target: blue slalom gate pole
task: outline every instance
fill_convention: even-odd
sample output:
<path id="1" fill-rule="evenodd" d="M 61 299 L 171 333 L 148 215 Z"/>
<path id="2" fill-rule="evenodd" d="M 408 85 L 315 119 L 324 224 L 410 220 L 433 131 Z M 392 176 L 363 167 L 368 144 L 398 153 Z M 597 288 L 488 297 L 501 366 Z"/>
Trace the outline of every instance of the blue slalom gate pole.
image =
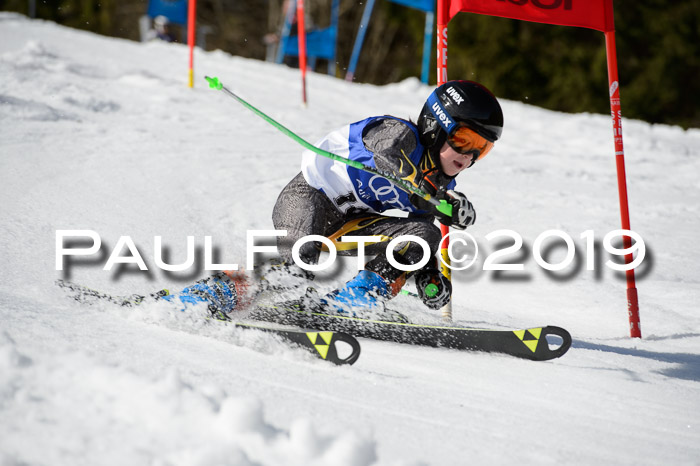
<path id="1" fill-rule="evenodd" d="M 364 10 L 358 34 L 354 44 L 348 69 L 345 77 L 346 81 L 352 81 L 357 65 L 365 37 L 368 26 L 376 0 L 368 0 Z"/>

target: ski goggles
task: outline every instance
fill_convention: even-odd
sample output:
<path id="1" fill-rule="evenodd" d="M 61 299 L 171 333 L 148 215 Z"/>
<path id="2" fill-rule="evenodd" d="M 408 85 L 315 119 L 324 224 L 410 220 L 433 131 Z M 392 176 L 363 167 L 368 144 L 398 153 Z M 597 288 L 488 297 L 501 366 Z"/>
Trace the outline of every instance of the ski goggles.
<path id="1" fill-rule="evenodd" d="M 478 154 L 474 160 L 475 161 L 484 157 L 493 148 L 494 143 L 483 137 L 465 125 L 460 123 L 455 130 L 451 132 L 447 139 L 448 144 L 457 152 L 461 154 L 469 154 L 478 151 Z"/>

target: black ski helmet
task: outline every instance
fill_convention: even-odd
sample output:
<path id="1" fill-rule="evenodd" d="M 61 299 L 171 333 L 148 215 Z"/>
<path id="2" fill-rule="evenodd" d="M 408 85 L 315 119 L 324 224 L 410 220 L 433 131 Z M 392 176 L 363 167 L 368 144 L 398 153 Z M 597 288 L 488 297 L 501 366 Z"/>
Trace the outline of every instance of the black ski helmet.
<path id="1" fill-rule="evenodd" d="M 448 82 L 436 88 L 428 98 L 421 112 L 417 122 L 421 144 L 430 149 L 435 148 L 439 149 L 445 143 L 448 133 L 453 130 L 457 123 L 463 123 L 471 129 L 493 143 L 500 138 L 503 126 L 503 113 L 496 97 L 486 88 L 480 84 L 472 81 L 457 80 Z"/>

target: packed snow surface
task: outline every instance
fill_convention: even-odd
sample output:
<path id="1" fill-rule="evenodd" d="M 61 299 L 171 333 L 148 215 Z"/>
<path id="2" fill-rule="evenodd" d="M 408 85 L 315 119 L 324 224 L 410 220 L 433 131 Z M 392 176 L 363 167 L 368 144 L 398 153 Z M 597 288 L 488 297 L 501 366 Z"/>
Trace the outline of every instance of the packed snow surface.
<path id="1" fill-rule="evenodd" d="M 88 306 L 74 302 L 53 283 L 60 278 L 116 294 L 147 293 L 164 288 L 177 289 L 207 274 L 201 267 L 204 236 L 212 236 L 217 261 L 245 265 L 247 230 L 272 230 L 271 213 L 278 192 L 299 170 L 301 147 L 223 93 L 208 89 L 203 75 L 217 76 L 233 91 L 306 139 L 314 142 L 330 130 L 372 115 L 390 114 L 415 120 L 431 89 L 414 79 L 383 87 L 355 84 L 313 73 L 308 76 L 309 106 L 303 108 L 298 70 L 215 52 L 195 51 L 195 89 L 187 88 L 187 48 L 178 44 L 132 42 L 93 35 L 0 12 L 0 261 L 0 465 L 152 464 L 157 465 L 263 464 L 338 465 L 393 464 L 700 464 L 700 258 L 697 242 L 700 225 L 700 131 L 623 120 L 632 227 L 646 244 L 646 257 L 636 272 L 644 339 L 629 339 L 624 278 L 609 268 L 602 238 L 620 225 L 612 129 L 609 115 L 558 113 L 504 100 L 505 130 L 494 151 L 458 178 L 458 189 L 468 195 L 478 209 L 478 223 L 469 230 L 480 246 L 474 267 L 454 274 L 454 321 L 461 325 L 492 328 L 565 327 L 575 340 L 565 357 L 541 364 L 500 355 L 408 346 L 362 339 L 362 355 L 354 366 L 335 367 L 273 337 L 209 321 L 201 308 L 184 313 L 157 304 L 129 309 L 107 304 Z M 93 256 L 68 258 L 62 271 L 56 269 L 56 230 L 92 230 L 101 236 L 102 250 Z M 161 236 L 169 263 L 184 262 L 188 235 L 195 237 L 199 266 L 182 273 L 166 273 L 155 266 L 155 236 Z M 534 260 L 537 251 L 553 264 L 566 260 L 565 240 L 550 235 L 548 254 L 535 247 L 537 238 L 549 229 L 561 231 L 575 242 L 575 261 L 562 271 L 546 271 Z M 511 230 L 524 239 L 523 247 L 494 261 L 525 264 L 523 271 L 483 271 L 486 257 L 514 243 L 508 236 L 486 237 L 500 230 Z M 102 270 L 122 236 L 130 236 L 149 270 L 131 265 Z M 353 275 L 354 259 L 319 277 L 318 288 L 327 290 Z M 439 322 L 440 316 L 404 296 L 394 303 L 418 321 Z M 601 100 L 606 98 L 607 83 L 600 82 Z"/>

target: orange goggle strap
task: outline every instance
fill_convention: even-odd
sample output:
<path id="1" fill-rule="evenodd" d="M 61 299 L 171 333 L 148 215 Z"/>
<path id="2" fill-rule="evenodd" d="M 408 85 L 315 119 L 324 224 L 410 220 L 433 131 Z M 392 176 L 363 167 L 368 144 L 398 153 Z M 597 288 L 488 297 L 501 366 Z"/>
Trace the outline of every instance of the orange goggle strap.
<path id="1" fill-rule="evenodd" d="M 480 135 L 465 125 L 460 125 L 448 138 L 448 144 L 456 151 L 462 154 L 466 154 L 474 150 L 479 150 L 479 155 L 476 160 L 483 158 L 493 147 L 494 143 Z"/>

